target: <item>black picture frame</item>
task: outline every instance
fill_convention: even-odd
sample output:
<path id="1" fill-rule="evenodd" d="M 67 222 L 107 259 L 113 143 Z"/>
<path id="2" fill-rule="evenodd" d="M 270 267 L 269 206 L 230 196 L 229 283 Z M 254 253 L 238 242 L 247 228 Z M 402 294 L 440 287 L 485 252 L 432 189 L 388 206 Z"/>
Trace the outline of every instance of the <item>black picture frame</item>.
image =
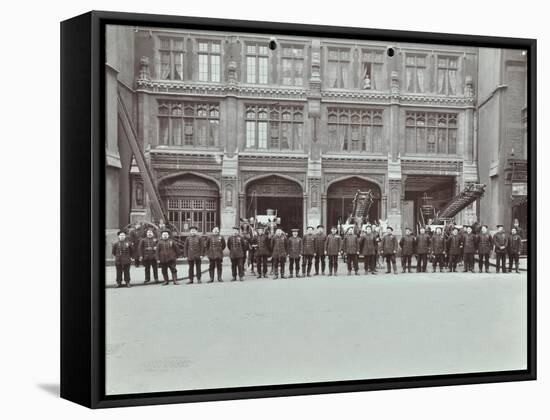
<path id="1" fill-rule="evenodd" d="M 536 379 L 536 125 L 536 40 L 511 38 L 297 24 L 95 11 L 61 22 L 61 301 L 61 397 L 91 408 L 98 408 L 297 395 L 423 387 L 531 380 Z M 527 49 L 528 61 L 528 185 L 529 243 L 528 304 L 527 369 L 516 371 L 458 374 L 385 379 L 261 386 L 238 388 L 106 396 L 104 388 L 105 357 L 104 244 L 104 176 L 104 128 L 105 124 L 104 71 L 105 29 L 106 24 L 166 27 L 294 35 L 410 42 L 516 49 Z M 83 234 L 75 241 L 75 226 Z"/>

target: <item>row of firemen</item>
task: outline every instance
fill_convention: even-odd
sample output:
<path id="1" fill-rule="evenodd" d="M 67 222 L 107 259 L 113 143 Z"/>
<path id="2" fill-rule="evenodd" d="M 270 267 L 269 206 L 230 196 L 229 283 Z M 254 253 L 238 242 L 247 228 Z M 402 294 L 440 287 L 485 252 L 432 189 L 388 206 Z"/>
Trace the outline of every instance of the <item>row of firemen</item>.
<path id="1" fill-rule="evenodd" d="M 243 280 L 247 259 L 253 275 L 255 263 L 258 278 L 267 278 L 268 268 L 276 280 L 280 276 L 284 278 L 287 257 L 290 277 L 310 276 L 313 267 L 316 275 L 325 273 L 325 260 L 328 259 L 328 276 L 336 275 L 338 271 L 338 258 L 341 254 L 347 264 L 348 275 L 359 275 L 359 256 L 364 256 L 364 273 L 376 274 L 378 258 L 384 259 L 387 266 L 386 273 L 397 272 L 396 257 L 400 252 L 402 272 L 411 272 L 412 257 L 416 255 L 416 272 L 426 272 L 428 260 L 432 262 L 433 273 L 438 267 L 441 273 L 446 266 L 450 272 L 456 272 L 458 262 L 463 260 L 465 272 L 474 272 L 474 254 L 478 255 L 479 272 L 489 272 L 489 259 L 492 252 L 496 254 L 496 271 L 505 273 L 507 256 L 509 260 L 508 270 L 519 272 L 519 257 L 522 246 L 522 240 L 517 227 L 512 228 L 510 234 L 504 232 L 503 225 L 498 225 L 496 234 L 491 235 L 484 224 L 476 235 L 470 225 L 461 230 L 455 227 L 445 234 L 439 226 L 433 233 L 422 228 L 415 236 L 408 227 L 399 241 L 393 234 L 393 229 L 388 226 L 382 235 L 370 225 L 365 225 L 363 231 L 358 235 L 351 226 L 343 236 L 339 235 L 337 227 L 333 227 L 327 236 L 324 232 L 324 226 L 319 225 L 315 233 L 313 226 L 308 226 L 305 235 L 298 237 L 299 229 L 293 229 L 290 238 L 279 228 L 272 233 L 259 224 L 255 230 L 248 225 L 233 228 L 233 234 L 226 240 L 219 232 L 219 228 L 215 226 L 209 236 L 199 235 L 195 227 L 191 227 L 181 249 L 170 230 L 148 228 L 144 237 L 134 228 L 127 239 L 125 231 L 118 231 L 118 241 L 113 244 L 112 253 L 115 258 L 117 286 L 130 285 L 130 266 L 133 259 L 137 267 L 142 263 L 145 269 L 145 283 L 151 282 L 151 269 L 155 282 L 158 282 L 158 267 L 160 266 L 165 286 L 171 281 L 178 285 L 176 261 L 182 256 L 188 260 L 188 284 L 201 283 L 201 261 L 206 256 L 209 261 L 209 282 L 222 281 L 222 261 L 227 247 L 231 264 L 232 281 Z"/>

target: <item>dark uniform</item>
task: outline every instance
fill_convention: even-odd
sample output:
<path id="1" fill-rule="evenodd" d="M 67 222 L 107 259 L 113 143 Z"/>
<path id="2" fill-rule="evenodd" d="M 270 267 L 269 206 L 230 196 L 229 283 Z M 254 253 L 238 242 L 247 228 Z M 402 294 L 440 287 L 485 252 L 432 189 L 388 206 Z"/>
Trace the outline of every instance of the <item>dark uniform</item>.
<path id="1" fill-rule="evenodd" d="M 376 274 L 376 259 L 378 247 L 377 242 L 377 235 L 373 233 L 365 233 L 361 236 L 359 246 L 360 254 L 364 256 L 364 269 L 366 274 L 369 270 L 372 274 Z"/>
<path id="2" fill-rule="evenodd" d="M 447 252 L 449 256 L 449 268 L 451 272 L 456 272 L 456 267 L 459 259 L 462 253 L 462 247 L 463 249 L 462 241 L 459 235 L 453 235 L 448 238 L 447 243 Z"/>
<path id="3" fill-rule="evenodd" d="M 315 233 L 315 274 L 318 275 L 319 273 L 319 267 L 323 276 L 325 273 L 325 244 L 327 236 L 324 232 L 322 233 Z"/>
<path id="4" fill-rule="evenodd" d="M 474 233 L 465 233 L 462 239 L 463 243 L 464 263 L 464 273 L 469 271 L 474 272 L 474 256 L 476 249 L 476 245 L 478 238 Z"/>
<path id="5" fill-rule="evenodd" d="M 348 231 L 343 240 L 343 250 L 347 257 L 347 261 L 348 275 L 351 275 L 352 268 L 357 276 L 358 274 L 358 265 L 359 243 L 359 239 L 357 235 L 352 231 Z"/>
<path id="6" fill-rule="evenodd" d="M 340 235 L 331 233 L 326 237 L 325 246 L 325 251 L 328 256 L 329 262 L 329 275 L 337 275 L 338 265 L 338 256 L 342 249 L 342 239 Z"/>
<path id="7" fill-rule="evenodd" d="M 386 261 L 387 267 L 386 273 L 391 273 L 391 269 L 393 266 L 394 273 L 397 274 L 396 258 L 396 254 L 398 249 L 398 244 L 397 240 L 392 231 L 388 231 L 383 237 L 381 241 L 381 251 Z"/>
<path id="8" fill-rule="evenodd" d="M 135 227 L 129 231 L 129 239 L 132 244 L 133 244 L 132 253 L 132 257 L 134 260 L 136 268 L 137 267 L 139 267 L 140 263 L 139 258 L 140 254 L 139 253 L 139 245 L 142 238 L 143 240 L 143 233 L 144 233 L 141 227 Z"/>
<path id="9" fill-rule="evenodd" d="M 300 269 L 300 261 L 302 249 L 302 239 L 297 236 L 291 236 L 288 240 L 288 245 L 289 267 L 290 277 L 293 278 L 294 269 L 294 265 L 296 269 L 296 277 L 299 277 Z"/>
<path id="10" fill-rule="evenodd" d="M 416 241 L 415 237 L 411 234 L 407 234 L 400 239 L 399 244 L 401 248 L 401 256 L 402 268 L 403 274 L 408 268 L 408 272 L 411 273 L 411 262 L 414 251 Z"/>
<path id="11" fill-rule="evenodd" d="M 482 272 L 483 266 L 485 264 L 485 271 L 489 274 L 489 260 L 493 247 L 493 240 L 490 234 L 481 232 L 478 237 L 477 246 L 479 260 L 478 264 L 479 272 Z"/>
<path id="12" fill-rule="evenodd" d="M 503 231 L 497 232 L 493 235 L 493 242 L 496 255 L 496 272 L 499 273 L 501 266 L 503 273 L 506 273 L 506 255 L 508 248 L 508 235 Z"/>
<path id="13" fill-rule="evenodd" d="M 217 278 L 218 282 L 223 282 L 222 275 L 222 271 L 223 251 L 226 246 L 226 241 L 221 235 L 217 234 L 212 234 L 206 238 L 205 244 L 205 248 L 206 254 L 209 259 L 209 274 L 210 278 L 209 282 L 214 282 L 214 276 L 215 270 L 217 273 Z"/>
<path id="14" fill-rule="evenodd" d="M 139 255 L 141 259 L 144 266 L 145 272 L 145 283 L 150 282 L 150 273 L 152 267 L 153 269 L 153 274 L 155 282 L 158 282 L 158 269 L 156 256 L 156 252 L 158 241 L 158 239 L 154 237 L 144 237 L 139 243 Z"/>
<path id="15" fill-rule="evenodd" d="M 312 233 L 306 233 L 302 240 L 302 254 L 303 258 L 302 265 L 302 273 L 305 277 L 306 273 L 307 268 L 307 277 L 311 276 L 311 272 L 313 257 L 315 253 L 316 247 L 316 236 Z"/>
<path id="16" fill-rule="evenodd" d="M 267 263 L 268 257 L 271 253 L 270 245 L 271 241 L 266 233 L 262 233 L 257 235 L 252 238 L 252 244 L 255 248 L 256 263 L 257 265 L 258 278 L 264 277 L 265 279 L 267 272 Z"/>
<path id="17" fill-rule="evenodd" d="M 522 240 L 521 236 L 517 233 L 514 234 L 511 234 L 508 240 L 508 245 L 509 267 L 509 272 L 513 271 L 512 270 L 513 264 L 515 264 L 515 269 L 516 273 L 519 273 L 519 258 L 522 248 Z"/>
<path id="18" fill-rule="evenodd" d="M 164 285 L 169 284 L 168 270 L 170 270 L 174 284 L 178 284 L 177 281 L 177 277 L 176 262 L 178 255 L 179 250 L 177 244 L 172 238 L 164 239 L 161 238 L 157 243 L 156 256 L 157 260 L 159 261 L 164 281 Z"/>
<path id="19" fill-rule="evenodd" d="M 188 263 L 189 267 L 188 272 L 189 279 L 187 283 L 192 285 L 195 275 L 197 279 L 197 283 L 201 283 L 201 259 L 204 254 L 204 240 L 198 235 L 189 235 L 185 241 L 184 246 L 184 257 L 187 258 Z"/>
<path id="20" fill-rule="evenodd" d="M 116 276 L 116 281 L 118 286 L 121 286 L 123 278 L 126 285 L 129 286 L 131 280 L 130 276 L 130 272 L 131 258 L 134 253 L 134 247 L 131 241 L 129 239 L 119 240 L 112 244 L 112 254 L 115 258 Z"/>
<path id="21" fill-rule="evenodd" d="M 284 275 L 286 258 L 288 250 L 288 239 L 283 234 L 279 235 L 275 234 L 271 240 L 272 258 L 274 270 L 274 274 L 275 278 L 278 278 L 280 269 L 281 276 L 282 278 L 286 277 Z"/>
<path id="22" fill-rule="evenodd" d="M 431 249 L 434 256 L 433 263 L 433 271 L 435 272 L 438 264 L 439 264 L 440 272 L 443 272 L 443 268 L 445 263 L 446 240 L 443 233 L 441 234 L 434 233 L 431 240 Z"/>
<path id="23" fill-rule="evenodd" d="M 229 251 L 231 263 L 232 277 L 232 281 L 236 281 L 237 275 L 238 274 L 240 282 L 244 280 L 244 264 L 247 246 L 246 240 L 240 235 L 233 235 L 228 238 L 227 244 Z"/>
<path id="24" fill-rule="evenodd" d="M 416 237 L 416 243 L 417 265 L 417 272 L 426 272 L 428 258 L 427 257 L 430 252 L 431 239 L 429 234 L 425 233 L 419 233 Z"/>

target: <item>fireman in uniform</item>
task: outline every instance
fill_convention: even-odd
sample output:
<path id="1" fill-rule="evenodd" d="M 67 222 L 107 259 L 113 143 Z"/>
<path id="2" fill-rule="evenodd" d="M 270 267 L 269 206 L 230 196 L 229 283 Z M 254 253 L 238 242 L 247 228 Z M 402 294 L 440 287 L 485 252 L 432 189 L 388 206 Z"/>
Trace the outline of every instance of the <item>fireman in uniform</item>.
<path id="1" fill-rule="evenodd" d="M 132 253 L 132 257 L 134 261 L 136 267 L 139 267 L 140 263 L 139 252 L 139 245 L 141 240 L 145 236 L 140 222 L 136 222 L 133 228 L 129 232 L 129 241 L 133 244 Z"/>
<path id="2" fill-rule="evenodd" d="M 157 244 L 156 255 L 157 260 L 159 261 L 164 281 L 163 285 L 169 285 L 168 269 L 171 272 L 174 285 L 178 285 L 177 278 L 176 262 L 179 250 L 175 241 L 170 238 L 170 231 L 166 229 L 161 232 L 161 238 Z"/>
<path id="3" fill-rule="evenodd" d="M 439 266 L 440 272 L 443 272 L 443 268 L 445 263 L 446 243 L 446 239 L 440 227 L 437 227 L 433 236 L 431 240 L 431 250 L 433 254 L 433 272 L 436 272 L 437 263 Z"/>
<path id="4" fill-rule="evenodd" d="M 280 271 L 281 278 L 285 278 L 284 274 L 286 258 L 288 250 L 288 240 L 280 228 L 277 228 L 275 234 L 271 240 L 272 258 L 274 270 L 274 279 L 278 279 Z"/>
<path id="5" fill-rule="evenodd" d="M 300 277 L 300 261 L 302 249 L 302 238 L 298 237 L 299 229 L 291 229 L 292 235 L 288 240 L 288 246 L 289 266 L 290 278 L 292 278 L 294 274 L 294 265 L 296 269 L 296 277 Z"/>
<path id="6" fill-rule="evenodd" d="M 268 256 L 271 255 L 270 242 L 271 242 L 268 234 L 264 233 L 264 225 L 258 225 L 257 230 L 257 234 L 253 237 L 252 241 L 252 245 L 255 249 L 256 262 L 257 274 L 258 274 L 257 278 L 267 278 L 267 266 Z"/>
<path id="7" fill-rule="evenodd" d="M 212 234 L 206 238 L 205 245 L 205 252 L 209 260 L 209 274 L 210 278 L 208 282 L 213 284 L 214 280 L 214 276 L 215 270 L 217 273 L 217 278 L 218 282 L 223 282 L 222 275 L 222 271 L 223 251 L 226 246 L 226 242 L 224 238 L 219 234 L 219 227 L 215 226 L 212 230 Z"/>
<path id="8" fill-rule="evenodd" d="M 190 234 L 185 241 L 184 246 L 184 256 L 187 260 L 189 265 L 188 274 L 189 279 L 186 284 L 193 284 L 195 275 L 197 279 L 197 283 L 201 284 L 201 261 L 204 254 L 204 241 L 197 233 L 197 228 L 193 226 L 189 228 Z"/>
<path id="9" fill-rule="evenodd" d="M 303 258 L 302 263 L 302 274 L 305 278 L 307 271 L 307 276 L 310 277 L 311 275 L 312 264 L 313 258 L 315 254 L 315 244 L 316 238 L 313 232 L 314 230 L 312 226 L 308 226 L 305 234 L 302 240 L 302 254 Z"/>
<path id="10" fill-rule="evenodd" d="M 522 246 L 522 239 L 516 227 L 511 228 L 511 233 L 508 240 L 508 248 L 509 268 L 508 272 L 512 272 L 513 263 L 515 266 L 515 272 L 519 274 L 519 256 L 521 252 Z"/>
<path id="11" fill-rule="evenodd" d="M 325 249 L 325 244 L 327 236 L 324 231 L 324 225 L 317 225 L 317 231 L 315 235 L 315 275 L 319 275 L 319 268 L 321 268 L 322 275 L 325 275 L 325 256 L 326 258 Z"/>
<path id="12" fill-rule="evenodd" d="M 508 237 L 504 230 L 503 225 L 499 224 L 497 227 L 497 232 L 493 236 L 493 242 L 494 248 L 496 255 L 496 272 L 499 273 L 502 266 L 502 272 L 506 274 L 506 255 L 508 248 Z"/>
<path id="13" fill-rule="evenodd" d="M 112 254 L 115 258 L 116 278 L 117 287 L 121 287 L 123 279 L 127 287 L 131 287 L 130 284 L 131 279 L 130 276 L 130 268 L 132 255 L 134 254 L 132 242 L 126 238 L 126 233 L 122 231 L 117 232 L 118 237 L 118 241 L 112 244 Z"/>
<path id="14" fill-rule="evenodd" d="M 154 237 L 154 232 L 152 228 L 148 228 L 146 232 L 146 237 L 140 240 L 139 245 L 139 257 L 144 266 L 145 274 L 145 284 L 150 282 L 150 275 L 151 267 L 153 270 L 153 276 L 156 284 L 158 281 L 158 268 L 156 254 L 158 239 Z"/>
<path id="15" fill-rule="evenodd" d="M 373 274 L 376 274 L 376 259 L 378 247 L 378 240 L 377 235 L 373 233 L 371 225 L 366 225 L 365 232 L 361 236 L 360 240 L 359 245 L 360 254 L 364 256 L 364 270 L 366 275 L 369 271 Z"/>
<path id="16" fill-rule="evenodd" d="M 381 241 L 381 252 L 386 261 L 387 267 L 386 274 L 391 273 L 391 268 L 393 267 L 394 274 L 397 274 L 396 257 L 397 252 L 398 248 L 398 243 L 396 238 L 393 234 L 393 227 L 388 226 L 384 235 Z"/>
<path id="17" fill-rule="evenodd" d="M 447 253 L 449 257 L 449 272 L 456 272 L 456 267 L 459 259 L 462 253 L 462 249 L 463 247 L 461 239 L 458 233 L 458 228 L 454 227 L 450 236 L 447 241 Z"/>
<path id="18" fill-rule="evenodd" d="M 407 269 L 410 274 L 411 272 L 411 262 L 414 251 L 416 241 L 414 235 L 413 236 L 410 228 L 405 228 L 405 235 L 400 239 L 399 244 L 401 248 L 401 252 L 402 272 L 405 273 Z"/>
<path id="19" fill-rule="evenodd" d="M 426 272 L 428 259 L 427 257 L 430 252 L 431 240 L 430 235 L 426 231 L 424 227 L 421 227 L 418 234 L 416 238 L 416 244 L 417 266 L 417 272 Z"/>
<path id="20" fill-rule="evenodd" d="M 239 234 L 240 230 L 238 226 L 234 226 L 233 229 L 233 235 L 228 238 L 227 245 L 231 262 L 232 276 L 231 282 L 237 281 L 237 273 L 240 281 L 244 281 L 244 266 L 247 246 L 247 242 L 244 237 Z"/>
<path id="21" fill-rule="evenodd" d="M 463 244 L 464 262 L 464 272 L 474 272 L 474 255 L 476 250 L 477 236 L 473 232 L 472 226 L 466 226 L 466 233 L 463 234 L 462 240 Z"/>
<path id="22" fill-rule="evenodd" d="M 337 275 L 338 265 L 338 257 L 342 250 L 342 240 L 341 236 L 337 232 L 338 230 L 336 226 L 331 228 L 331 233 L 326 237 L 325 246 L 325 251 L 329 261 L 329 276 Z"/>
<path id="23" fill-rule="evenodd" d="M 343 250 L 347 257 L 347 262 L 348 276 L 351 275 L 353 269 L 356 275 L 359 275 L 358 270 L 359 239 L 355 232 L 354 227 L 349 226 L 343 240 Z"/>
<path id="24" fill-rule="evenodd" d="M 485 265 L 485 272 L 489 274 L 489 260 L 493 247 L 493 237 L 489 234 L 487 225 L 483 225 L 481 228 L 481 231 L 478 237 L 477 246 L 477 250 L 479 259 L 478 264 L 480 274 L 483 270 L 483 265 Z"/>

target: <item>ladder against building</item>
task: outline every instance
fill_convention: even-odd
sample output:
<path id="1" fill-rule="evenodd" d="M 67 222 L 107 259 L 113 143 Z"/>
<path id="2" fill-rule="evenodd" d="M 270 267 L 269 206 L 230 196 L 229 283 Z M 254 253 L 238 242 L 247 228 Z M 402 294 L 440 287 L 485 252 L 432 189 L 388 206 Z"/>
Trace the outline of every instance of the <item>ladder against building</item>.
<path id="1" fill-rule="evenodd" d="M 465 189 L 452 199 L 442 210 L 437 213 L 434 223 L 443 222 L 445 223 L 451 220 L 459 213 L 472 203 L 479 199 L 484 195 L 486 184 L 468 184 Z"/>
<path id="2" fill-rule="evenodd" d="M 133 124 L 129 113 L 120 95 L 117 96 L 118 105 L 118 117 L 132 151 L 141 176 L 143 180 L 144 186 L 149 197 L 152 215 L 156 220 L 162 219 L 167 223 L 166 213 L 158 192 L 155 186 L 154 181 L 142 149 L 139 144 L 137 137 L 137 133 Z"/>

